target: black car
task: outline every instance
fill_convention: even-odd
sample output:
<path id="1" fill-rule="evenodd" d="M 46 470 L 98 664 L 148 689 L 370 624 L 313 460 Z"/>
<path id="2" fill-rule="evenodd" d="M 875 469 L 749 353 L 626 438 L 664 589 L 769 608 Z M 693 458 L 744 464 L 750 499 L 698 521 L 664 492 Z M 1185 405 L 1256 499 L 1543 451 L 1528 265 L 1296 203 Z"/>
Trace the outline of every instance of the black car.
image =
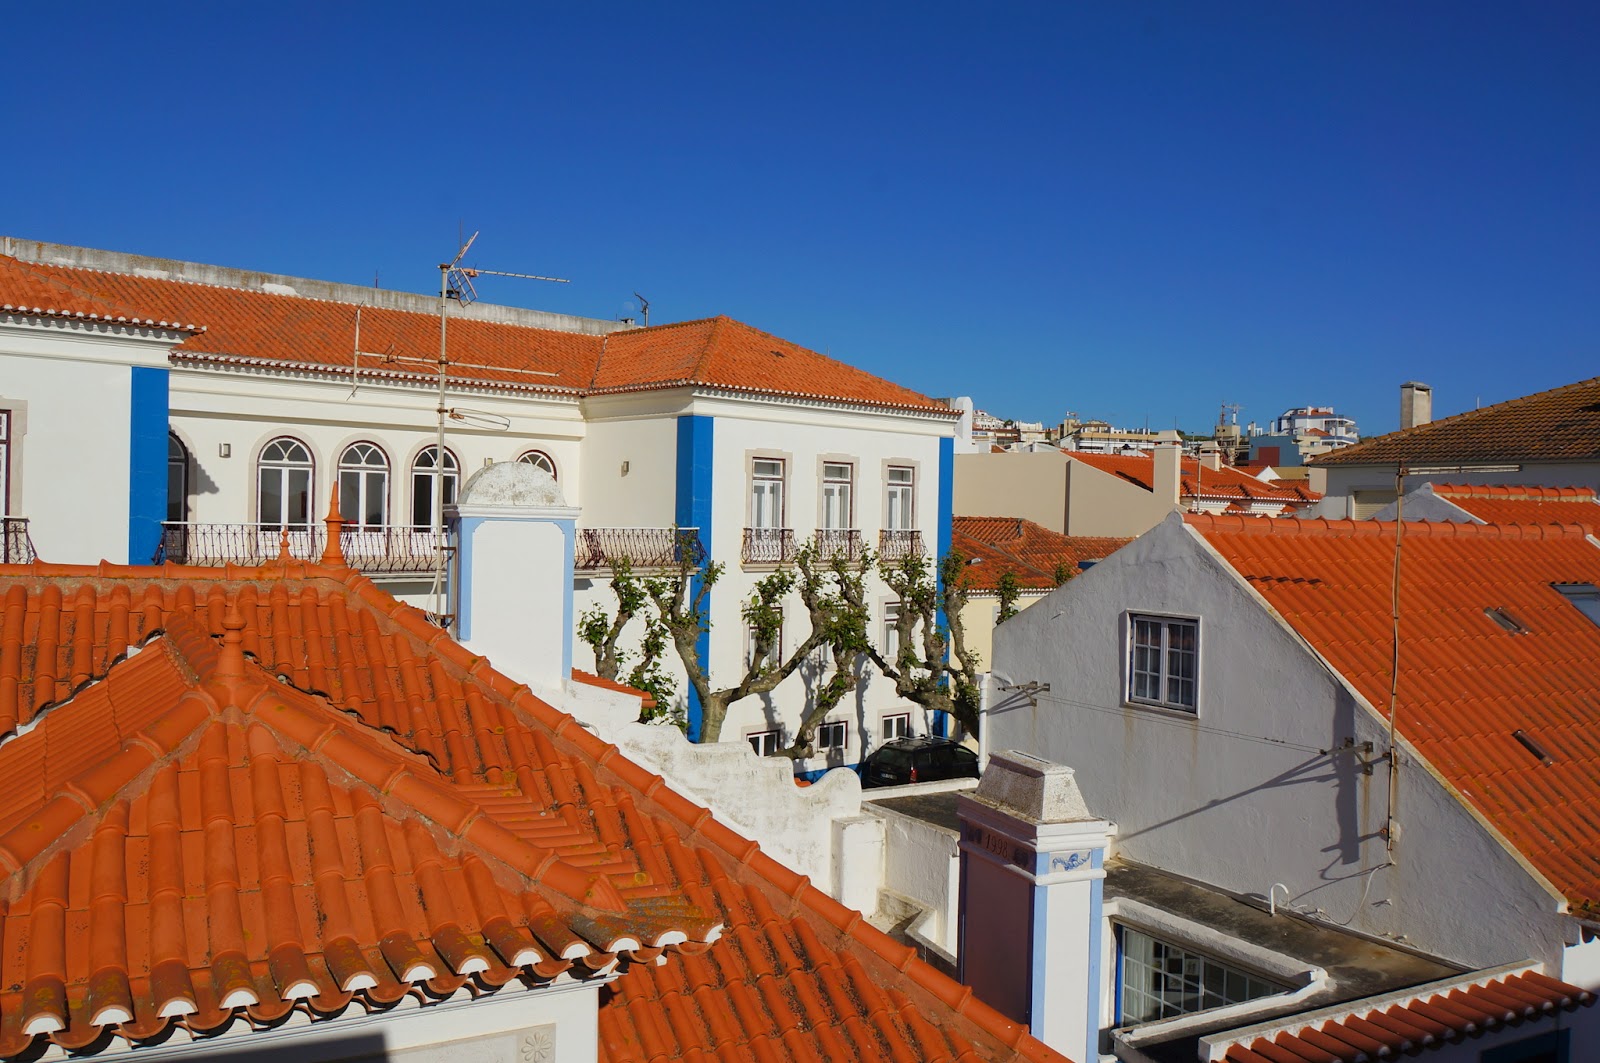
<path id="1" fill-rule="evenodd" d="M 976 778 L 980 775 L 977 754 L 950 739 L 936 737 L 899 738 L 878 748 L 862 762 L 860 773 L 863 787 L 890 786 L 957 778 Z"/>

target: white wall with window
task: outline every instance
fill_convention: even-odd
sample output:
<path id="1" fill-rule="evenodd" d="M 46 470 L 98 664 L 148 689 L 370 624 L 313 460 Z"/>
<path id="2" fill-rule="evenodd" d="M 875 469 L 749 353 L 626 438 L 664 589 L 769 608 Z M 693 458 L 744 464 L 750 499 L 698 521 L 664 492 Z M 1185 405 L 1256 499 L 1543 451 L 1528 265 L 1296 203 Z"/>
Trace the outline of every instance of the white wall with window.
<path id="1" fill-rule="evenodd" d="M 257 495 L 255 521 L 264 527 L 306 527 L 313 518 L 315 479 L 315 465 L 309 448 L 301 440 L 283 435 L 270 441 L 261 450 L 256 465 Z M 349 504 L 341 500 L 341 509 Z"/>
<path id="2" fill-rule="evenodd" d="M 854 480 L 854 466 L 848 462 L 823 461 L 822 504 L 819 528 L 829 530 L 846 530 L 854 528 L 854 511 L 852 503 L 852 492 Z"/>
<path id="3" fill-rule="evenodd" d="M 1386 845 L 1383 765 L 1366 775 L 1362 756 L 1325 754 L 1349 740 L 1387 747 L 1383 715 L 1358 703 L 1315 654 L 1182 521 L 1174 516 L 995 629 L 993 667 L 1018 683 L 1049 683 L 1048 692 L 999 694 L 990 704 L 990 749 L 1019 748 L 1072 767 L 1089 806 L 1117 824 L 1119 855 L 1226 891 L 1262 898 L 1274 882 L 1288 886 L 1290 907 L 1332 913 L 1354 932 L 1384 937 L 1404 934 L 1408 945 L 1475 968 L 1536 958 L 1559 967 L 1566 931 L 1548 893 L 1435 777 L 1406 756 L 1401 768 L 1403 833 L 1393 854 Z M 1149 705 L 1130 695 L 1141 690 L 1154 694 Z"/>

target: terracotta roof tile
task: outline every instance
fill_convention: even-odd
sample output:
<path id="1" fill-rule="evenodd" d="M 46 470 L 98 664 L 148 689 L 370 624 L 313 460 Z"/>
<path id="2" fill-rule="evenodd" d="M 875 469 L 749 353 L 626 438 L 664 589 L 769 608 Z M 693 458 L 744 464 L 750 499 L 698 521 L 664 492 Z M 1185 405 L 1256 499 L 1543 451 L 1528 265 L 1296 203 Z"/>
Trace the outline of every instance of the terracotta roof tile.
<path id="1" fill-rule="evenodd" d="M 1310 464 L 1325 465 L 1393 464 L 1402 460 L 1415 465 L 1493 464 L 1533 461 L 1592 460 L 1600 456 L 1600 376 L 1565 386 L 1514 399 L 1384 435 L 1310 459 Z"/>
<path id="2" fill-rule="evenodd" d="M 1302 486 L 1281 486 L 1261 481 L 1228 465 L 1216 470 L 1204 468 L 1197 459 L 1181 459 L 1180 496 L 1186 499 L 1223 499 L 1247 501 L 1281 501 L 1293 505 L 1316 501 L 1322 496 Z M 1068 457 L 1123 479 L 1148 491 L 1153 490 L 1154 458 L 1150 456 L 1114 455 L 1067 451 Z"/>
<path id="3" fill-rule="evenodd" d="M 451 318 L 446 336 L 458 377 L 491 386 L 578 395 L 695 385 L 959 416 L 947 406 L 854 367 L 724 317 L 591 335 L 465 318 Z M 138 307 L 138 317 L 198 322 L 205 330 L 174 348 L 175 362 L 251 362 L 309 367 L 347 374 L 358 360 L 361 376 L 374 380 L 400 378 L 435 379 L 429 364 L 438 357 L 438 316 L 371 306 L 360 308 L 360 349 L 372 356 L 355 359 L 357 304 L 331 300 L 83 268 L 26 263 L 0 255 L 0 305 L 57 306 L 60 313 L 132 316 L 123 306 Z"/>
<path id="4" fill-rule="evenodd" d="M 199 331 L 198 326 L 165 320 L 147 310 L 134 309 L 78 287 L 68 279 L 60 278 L 46 268 L 28 265 L 7 256 L 0 256 L 0 311 L 24 315 L 89 319 L 166 327 L 176 331 Z"/>
<path id="5" fill-rule="evenodd" d="M 965 572 L 970 590 L 994 593 L 1003 572 L 1011 571 L 1021 587 L 1032 589 L 1051 589 L 1058 585 L 1055 576 L 1057 565 L 1065 565 L 1069 573 L 1076 574 L 1081 562 L 1101 560 L 1133 540 L 1128 538 L 1067 536 L 1022 518 L 956 516 L 952 524 L 952 546 L 969 559 Z"/>
<path id="6" fill-rule="evenodd" d="M 1503 977 L 1441 985 L 1399 1000 L 1367 1007 L 1344 1005 L 1340 1014 L 1299 1025 L 1290 1024 L 1272 1036 L 1228 1046 L 1224 1059 L 1228 1063 L 1259 1063 L 1263 1061 L 1324 1061 L 1328 1063 L 1357 1063 L 1374 1058 L 1416 1054 L 1511 1025 L 1595 1004 L 1595 994 L 1530 969 Z"/>
<path id="7" fill-rule="evenodd" d="M 1526 526 L 1407 522 L 1402 539 L 1401 644 L 1397 723 L 1401 735 L 1546 878 L 1578 909 L 1600 907 L 1600 824 L 1589 811 L 1600 805 L 1600 686 L 1592 666 L 1600 657 L 1600 628 L 1554 588 L 1562 584 L 1600 584 L 1600 553 L 1579 525 Z M 1386 711 L 1390 678 L 1390 599 L 1396 525 L 1392 522 L 1299 520 L 1190 515 L 1187 521 L 1379 712 Z M 1517 738 L 1519 731 L 1550 753 L 1546 765 Z M 1512 634 L 1489 611 L 1501 610 L 1523 629 Z"/>
<path id="8" fill-rule="evenodd" d="M 0 566 L 0 701 L 13 734 L 0 749 L 0 1057 L 32 1051 L 40 1037 L 67 1048 L 93 1046 L 107 1026 L 136 1039 L 159 1038 L 179 1018 L 197 1032 L 222 1029 L 240 1015 L 271 1024 L 297 1008 L 319 1018 L 353 1005 L 382 1010 L 423 985 L 431 995 L 490 992 L 515 976 L 536 985 L 562 972 L 581 978 L 620 963 L 624 974 L 602 992 L 600 1058 L 608 1063 L 680 1058 L 1061 1060 L 1015 1024 L 970 1003 L 961 989 L 600 740 L 351 571 L 293 563 L 256 569 Z"/>
<path id="9" fill-rule="evenodd" d="M 1510 524 L 1581 524 L 1591 528 L 1600 523 L 1600 510 L 1594 489 L 1583 487 L 1549 487 L 1526 485 L 1462 485 L 1432 484 L 1432 491 L 1485 523 Z"/>

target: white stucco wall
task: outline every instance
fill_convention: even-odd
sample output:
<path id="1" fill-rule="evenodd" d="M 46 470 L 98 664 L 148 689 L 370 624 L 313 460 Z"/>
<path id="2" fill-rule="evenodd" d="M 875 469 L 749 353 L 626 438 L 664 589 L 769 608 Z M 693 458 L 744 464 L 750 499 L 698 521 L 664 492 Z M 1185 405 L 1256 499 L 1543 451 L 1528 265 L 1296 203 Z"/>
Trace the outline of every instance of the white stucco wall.
<path id="1" fill-rule="evenodd" d="M 587 424 L 580 455 L 590 489 L 584 500 L 583 527 L 669 527 L 674 523 L 676 498 L 677 427 L 676 416 L 683 406 L 683 398 L 676 394 L 651 393 L 643 396 L 605 396 L 583 400 L 583 411 Z"/>
<path id="2" fill-rule="evenodd" d="M 30 535 L 41 559 L 59 563 L 127 562 L 129 527 L 130 385 L 132 366 L 165 367 L 167 350 L 180 338 L 170 333 L 110 327 L 87 322 L 33 319 L 31 324 L 0 324 L 0 407 L 14 411 L 9 513 L 30 519 Z"/>
<path id="3" fill-rule="evenodd" d="M 1392 859 L 1378 833 L 1386 817 L 1386 766 L 1364 775 L 1354 754 L 1322 755 L 1350 738 L 1385 749 L 1383 721 L 1354 698 L 1252 592 L 1174 517 L 997 629 L 994 666 L 1019 682 L 1050 682 L 1035 706 L 1014 694 L 991 705 L 991 748 L 1015 747 L 1074 767 L 1089 807 L 1117 823 L 1120 855 L 1238 893 L 1264 898 L 1274 882 L 1287 884 L 1293 909 L 1360 932 L 1387 938 L 1476 967 L 1530 958 L 1558 962 L 1567 929 L 1551 894 L 1402 746 L 1399 809 L 1402 833 Z M 1200 618 L 1199 716 L 1124 705 L 1125 630 L 1128 611 Z"/>

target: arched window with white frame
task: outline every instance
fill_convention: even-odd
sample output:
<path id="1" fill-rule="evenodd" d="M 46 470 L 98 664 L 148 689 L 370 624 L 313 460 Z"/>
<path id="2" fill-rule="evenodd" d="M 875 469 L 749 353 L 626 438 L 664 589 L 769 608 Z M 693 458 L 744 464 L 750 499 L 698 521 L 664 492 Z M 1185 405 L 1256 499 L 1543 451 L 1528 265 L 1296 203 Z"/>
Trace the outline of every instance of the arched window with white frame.
<path id="1" fill-rule="evenodd" d="M 559 479 L 556 467 L 549 455 L 542 451 L 536 450 L 531 450 L 524 453 L 517 458 L 517 462 L 531 465 L 544 470 L 554 479 Z"/>
<path id="2" fill-rule="evenodd" d="M 189 468 L 189 452 L 176 433 L 169 430 L 166 520 L 171 523 L 182 523 L 188 520 Z"/>
<path id="3" fill-rule="evenodd" d="M 269 442 L 261 451 L 258 463 L 257 518 L 260 525 L 268 527 L 305 527 L 309 525 L 314 481 L 314 466 L 310 451 L 303 442 L 291 437 L 279 437 Z"/>
<path id="4" fill-rule="evenodd" d="M 347 527 L 363 530 L 381 529 L 387 525 L 389 466 L 386 454 L 376 444 L 360 441 L 346 448 L 339 462 L 339 499 L 340 513 Z"/>
<path id="5" fill-rule="evenodd" d="M 418 530 L 431 530 L 437 517 L 442 528 L 442 507 L 456 503 L 459 481 L 459 465 L 455 456 L 448 448 L 444 450 L 442 467 L 438 460 L 438 448 L 430 445 L 419 453 L 412 466 L 412 526 Z"/>

